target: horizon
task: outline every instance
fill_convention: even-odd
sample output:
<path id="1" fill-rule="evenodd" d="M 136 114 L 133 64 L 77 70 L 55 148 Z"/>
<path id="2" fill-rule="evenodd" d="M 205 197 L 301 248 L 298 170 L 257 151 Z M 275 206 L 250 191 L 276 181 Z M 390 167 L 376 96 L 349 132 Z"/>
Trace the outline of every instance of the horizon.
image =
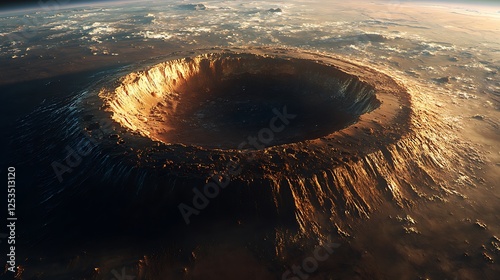
<path id="1" fill-rule="evenodd" d="M 9 1 L 2 1 L 0 4 L 0 10 L 9 10 L 30 9 L 44 6 L 51 7 L 59 5 L 64 6 L 70 6 L 73 4 L 94 4 L 106 2 L 146 2 L 139 0 L 107 0 L 105 1 L 89 0 L 33 0 L 15 1 L 11 0 Z M 471 4 L 484 5 L 497 4 L 500 8 L 500 1 L 496 0 L 482 0 L 478 1 L 470 0 L 402 0 L 398 2 L 404 3 L 419 2 L 451 3 L 462 4 Z M 212 1 L 192 1 L 192 3 L 199 3 L 210 2 Z M 394 4 L 395 0 L 376 0 L 381 1 L 390 2 Z M 187 3 L 184 1 L 177 1 L 183 3 Z"/>

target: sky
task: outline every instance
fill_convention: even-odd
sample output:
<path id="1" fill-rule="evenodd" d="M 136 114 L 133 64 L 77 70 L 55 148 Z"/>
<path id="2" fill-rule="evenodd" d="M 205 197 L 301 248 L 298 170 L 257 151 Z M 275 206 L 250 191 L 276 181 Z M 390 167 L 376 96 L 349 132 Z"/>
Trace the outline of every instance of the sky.
<path id="1" fill-rule="evenodd" d="M 2 9 L 11 8 L 16 8 L 25 6 L 28 7 L 42 7 L 44 6 L 48 7 L 52 7 L 56 5 L 72 4 L 88 2 L 92 2 L 94 1 L 84 0 L 3 0 L 0 4 L 0 8 Z"/>

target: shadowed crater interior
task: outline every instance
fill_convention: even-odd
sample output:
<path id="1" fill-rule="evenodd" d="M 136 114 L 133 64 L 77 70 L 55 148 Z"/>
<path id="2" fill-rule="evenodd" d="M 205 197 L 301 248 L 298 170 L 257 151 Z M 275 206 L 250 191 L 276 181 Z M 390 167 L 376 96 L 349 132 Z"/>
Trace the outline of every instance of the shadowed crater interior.
<path id="1" fill-rule="evenodd" d="M 200 146 L 205 148 L 238 149 L 249 136 L 259 136 L 262 148 L 314 139 L 331 134 L 356 122 L 359 116 L 377 108 L 380 104 L 376 97 L 374 87 L 361 81 L 356 76 L 348 74 L 332 66 L 311 60 L 240 53 L 214 53 L 169 61 L 154 66 L 144 72 L 133 73 L 126 76 L 115 90 L 114 100 L 109 103 L 115 120 L 134 131 L 155 140 L 170 144 L 179 144 Z"/>

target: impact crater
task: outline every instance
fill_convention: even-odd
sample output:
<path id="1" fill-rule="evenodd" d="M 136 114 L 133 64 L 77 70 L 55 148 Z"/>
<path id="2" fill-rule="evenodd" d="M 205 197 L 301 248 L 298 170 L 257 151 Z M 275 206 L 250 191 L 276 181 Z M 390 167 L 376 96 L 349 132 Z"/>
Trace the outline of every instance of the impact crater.
<path id="1" fill-rule="evenodd" d="M 295 57 L 284 57 L 250 53 L 222 52 L 203 54 L 192 57 L 175 59 L 154 66 L 145 71 L 132 73 L 123 78 L 121 83 L 114 91 L 109 103 L 114 119 L 124 126 L 154 140 L 169 144 L 180 144 L 190 146 L 197 146 L 209 149 L 241 149 L 241 143 L 251 135 L 256 135 L 263 129 L 273 128 L 272 133 L 267 133 L 261 142 L 260 147 L 268 147 L 311 140 L 330 135 L 357 122 L 360 116 L 376 109 L 381 104 L 376 95 L 375 86 L 337 68 L 319 61 Z M 285 116 L 291 116 L 292 120 L 288 120 Z"/>

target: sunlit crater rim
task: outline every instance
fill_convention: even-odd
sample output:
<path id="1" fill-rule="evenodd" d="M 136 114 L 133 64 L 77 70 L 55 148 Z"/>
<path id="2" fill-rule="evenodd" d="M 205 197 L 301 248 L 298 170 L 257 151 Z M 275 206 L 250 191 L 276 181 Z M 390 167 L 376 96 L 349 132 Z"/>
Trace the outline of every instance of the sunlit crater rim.
<path id="1" fill-rule="evenodd" d="M 285 129 L 273 134 L 269 141 L 263 141 L 259 147 L 268 147 L 302 142 L 327 137 L 333 137 L 353 125 L 364 127 L 361 116 L 384 107 L 382 111 L 394 110 L 388 115 L 395 115 L 400 108 L 387 108 L 383 101 L 388 97 L 387 82 L 374 75 L 373 71 L 337 59 L 325 57 L 326 61 L 311 59 L 310 54 L 302 53 L 284 55 L 267 50 L 261 53 L 256 50 L 240 52 L 224 50 L 194 55 L 157 64 L 143 71 L 130 73 L 121 79 L 118 87 L 101 91 L 101 97 L 105 98 L 113 119 L 122 126 L 145 137 L 167 144 L 179 144 L 210 149 L 241 149 L 241 144 L 248 136 L 255 135 L 263 129 L 267 129 L 279 110 L 296 116 Z M 391 88 L 401 96 L 390 96 L 397 102 L 405 98 L 406 91 L 399 88 Z M 366 127 L 367 131 L 373 131 L 373 127 Z"/>

